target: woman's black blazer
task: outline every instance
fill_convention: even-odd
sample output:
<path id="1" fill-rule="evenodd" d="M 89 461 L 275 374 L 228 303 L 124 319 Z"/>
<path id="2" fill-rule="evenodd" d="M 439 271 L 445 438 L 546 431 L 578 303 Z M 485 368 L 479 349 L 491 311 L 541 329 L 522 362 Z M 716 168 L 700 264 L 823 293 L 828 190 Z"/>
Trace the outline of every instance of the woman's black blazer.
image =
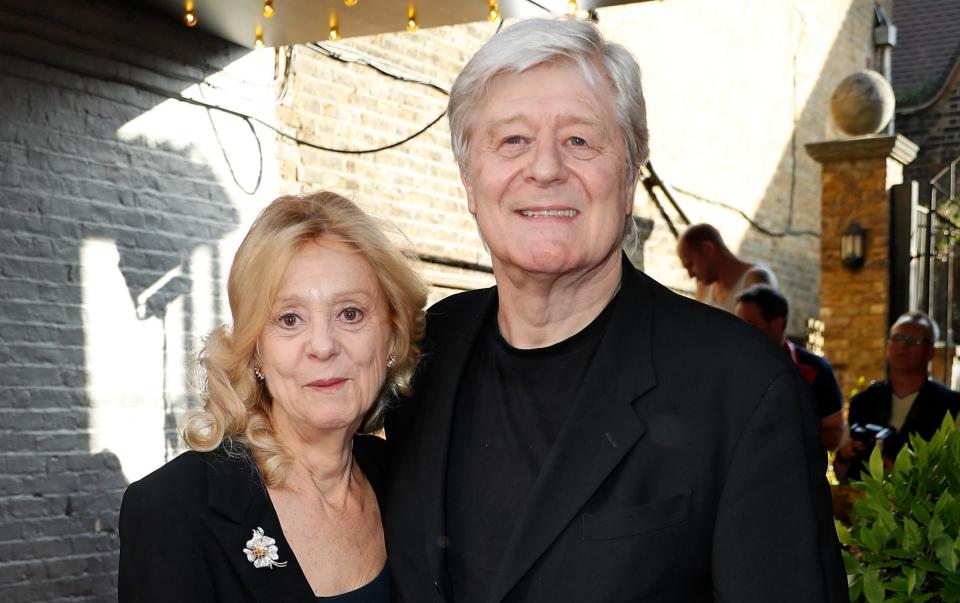
<path id="1" fill-rule="evenodd" d="M 124 495 L 120 512 L 120 540 L 119 603 L 256 602 L 314 601 L 315 597 L 282 532 L 278 518 L 255 466 L 244 448 L 237 445 L 231 454 L 223 447 L 208 453 L 186 452 L 151 474 L 129 486 Z M 373 487 L 381 504 L 384 441 L 374 436 L 355 436 L 354 454 Z M 255 568 L 242 551 L 257 527 L 276 540 L 280 561 L 288 562 L 285 567 Z"/>

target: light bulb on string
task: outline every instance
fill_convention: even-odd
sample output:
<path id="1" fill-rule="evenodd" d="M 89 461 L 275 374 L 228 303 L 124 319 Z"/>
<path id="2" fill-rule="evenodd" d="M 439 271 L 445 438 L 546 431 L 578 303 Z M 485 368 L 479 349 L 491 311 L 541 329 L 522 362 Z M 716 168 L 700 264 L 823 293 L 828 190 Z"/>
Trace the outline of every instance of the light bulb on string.
<path id="1" fill-rule="evenodd" d="M 275 15 L 274 0 L 264 0 L 262 13 L 265 18 L 271 18 Z"/>
<path id="2" fill-rule="evenodd" d="M 578 5 L 577 0 L 569 0 L 567 6 L 567 15 L 576 15 L 578 9 Z"/>
<path id="3" fill-rule="evenodd" d="M 500 17 L 497 0 L 489 0 L 488 7 L 489 7 L 488 16 L 488 21 L 493 22 L 499 19 Z"/>
<path id="4" fill-rule="evenodd" d="M 352 7 L 357 5 L 358 0 L 344 0 L 344 5 L 348 7 Z"/>
<path id="5" fill-rule="evenodd" d="M 184 14 L 183 18 L 184 24 L 188 27 L 195 27 L 197 24 L 197 19 L 195 11 L 194 0 L 185 0 L 184 9 Z"/>
<path id="6" fill-rule="evenodd" d="M 415 5 L 411 2 L 408 6 L 408 17 L 406 27 L 407 31 L 412 32 L 416 31 L 418 28 Z"/>
<path id="7" fill-rule="evenodd" d="M 258 49 L 265 47 L 262 25 L 258 22 L 256 26 L 254 47 Z"/>
<path id="8" fill-rule="evenodd" d="M 333 41 L 339 40 L 341 36 L 340 37 L 340 32 L 336 13 L 331 13 L 329 20 L 329 29 L 328 38 Z"/>

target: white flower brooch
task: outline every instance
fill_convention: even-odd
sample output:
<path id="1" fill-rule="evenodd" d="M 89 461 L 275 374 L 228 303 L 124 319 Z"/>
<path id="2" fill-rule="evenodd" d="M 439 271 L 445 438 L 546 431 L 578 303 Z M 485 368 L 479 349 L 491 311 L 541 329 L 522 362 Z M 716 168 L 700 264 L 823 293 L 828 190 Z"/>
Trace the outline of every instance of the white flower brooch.
<path id="1" fill-rule="evenodd" d="M 246 556 L 248 561 L 252 562 L 255 568 L 262 568 L 285 567 L 288 563 L 278 561 L 278 549 L 273 538 L 265 535 L 263 528 L 259 527 L 252 531 L 253 535 L 251 539 L 246 542 L 246 548 L 242 549 Z"/>

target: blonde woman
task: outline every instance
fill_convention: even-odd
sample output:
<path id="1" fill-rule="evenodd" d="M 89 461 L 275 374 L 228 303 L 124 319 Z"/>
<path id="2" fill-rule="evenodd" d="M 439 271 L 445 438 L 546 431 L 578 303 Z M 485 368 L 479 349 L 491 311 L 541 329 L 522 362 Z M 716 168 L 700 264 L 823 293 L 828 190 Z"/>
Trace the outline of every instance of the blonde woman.
<path id="1" fill-rule="evenodd" d="M 188 417 L 183 435 L 191 450 L 128 488 L 121 507 L 119 601 L 285 601 L 388 602 L 392 591 L 379 510 L 383 441 L 370 434 L 380 429 L 386 402 L 394 392 L 405 392 L 418 358 L 417 342 L 422 335 L 425 288 L 405 256 L 388 241 L 373 219 L 340 195 L 322 192 L 274 200 L 258 217 L 237 252 L 227 283 L 234 325 L 211 332 L 200 360 L 207 375 L 203 408 Z"/>

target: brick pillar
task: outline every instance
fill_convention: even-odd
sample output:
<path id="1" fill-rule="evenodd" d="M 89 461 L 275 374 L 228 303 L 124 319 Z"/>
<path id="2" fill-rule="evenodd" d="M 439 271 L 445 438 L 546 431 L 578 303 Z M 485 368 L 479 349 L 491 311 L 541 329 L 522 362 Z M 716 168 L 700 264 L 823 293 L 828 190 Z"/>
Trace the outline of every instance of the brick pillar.
<path id="1" fill-rule="evenodd" d="M 822 166 L 820 316 L 825 325 L 824 350 L 836 372 L 846 398 L 862 375 L 868 382 L 885 378 L 885 338 L 888 328 L 890 272 L 889 258 L 890 216 L 890 188 L 903 180 L 903 168 L 916 157 L 918 146 L 902 135 L 858 137 L 854 139 L 806 144 L 808 154 Z M 851 222 L 856 222 L 865 229 L 865 264 L 853 272 L 841 264 L 840 249 L 841 235 Z"/>

